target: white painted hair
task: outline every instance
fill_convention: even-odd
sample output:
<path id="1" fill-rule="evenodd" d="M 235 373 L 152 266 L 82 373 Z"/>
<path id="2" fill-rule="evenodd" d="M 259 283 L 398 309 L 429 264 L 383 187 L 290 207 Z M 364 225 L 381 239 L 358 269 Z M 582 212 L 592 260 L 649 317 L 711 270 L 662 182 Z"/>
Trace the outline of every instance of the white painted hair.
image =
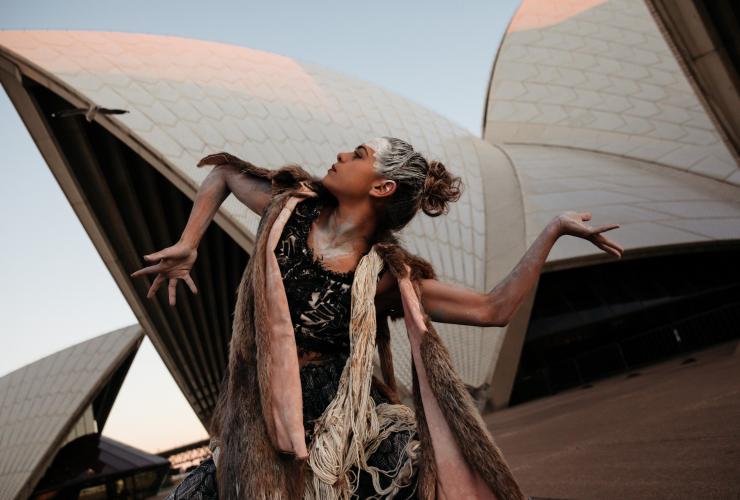
<path id="1" fill-rule="evenodd" d="M 396 191 L 384 204 L 384 224 L 389 230 L 397 231 L 404 227 L 419 209 L 432 218 L 446 213 L 449 202 L 459 199 L 461 191 L 461 179 L 451 175 L 440 161 L 434 160 L 429 161 L 408 143 L 397 138 L 383 136 L 374 138 L 364 144 L 374 151 L 374 169 L 386 178 L 396 182 Z"/>
<path id="2" fill-rule="evenodd" d="M 374 138 L 364 144 L 374 149 L 375 162 L 374 166 L 377 171 L 386 177 L 397 182 L 401 182 L 413 185 L 413 191 L 420 195 L 426 179 L 429 166 L 426 159 L 408 143 L 400 139 L 384 136 Z"/>

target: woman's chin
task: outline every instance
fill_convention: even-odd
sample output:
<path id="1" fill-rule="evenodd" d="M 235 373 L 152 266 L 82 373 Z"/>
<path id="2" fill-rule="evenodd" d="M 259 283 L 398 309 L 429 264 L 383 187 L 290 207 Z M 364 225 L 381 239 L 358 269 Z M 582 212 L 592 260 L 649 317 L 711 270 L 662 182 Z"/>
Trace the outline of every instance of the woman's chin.
<path id="1" fill-rule="evenodd" d="M 322 186 L 327 190 L 333 195 L 334 193 L 333 183 L 333 179 L 331 179 L 332 174 L 326 174 L 321 180 Z"/>

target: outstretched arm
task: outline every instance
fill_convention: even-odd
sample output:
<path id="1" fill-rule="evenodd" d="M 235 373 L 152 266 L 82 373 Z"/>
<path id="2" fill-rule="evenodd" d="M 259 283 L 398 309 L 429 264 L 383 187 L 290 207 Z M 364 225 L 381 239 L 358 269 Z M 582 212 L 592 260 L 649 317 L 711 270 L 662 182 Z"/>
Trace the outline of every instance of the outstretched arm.
<path id="1" fill-rule="evenodd" d="M 190 216 L 180 240 L 193 248 L 197 247 L 208 226 L 223 202 L 231 192 L 245 205 L 260 216 L 271 199 L 271 183 L 267 180 L 242 173 L 237 166 L 230 164 L 222 164 L 214 167 L 201 184 L 196 196 Z"/>
<path id="2" fill-rule="evenodd" d="M 202 182 L 197 192 L 190 215 L 179 241 L 174 245 L 144 256 L 145 260 L 156 264 L 140 269 L 130 275 L 134 277 L 146 274 L 157 274 L 147 294 L 147 298 L 153 298 L 157 290 L 164 281 L 168 279 L 168 293 L 170 305 L 175 306 L 177 278 L 184 280 L 193 293 L 197 293 L 197 289 L 189 273 L 197 257 L 197 248 L 207 228 L 220 206 L 229 194 L 233 193 L 243 203 L 260 216 L 271 199 L 271 181 L 243 173 L 238 166 L 230 164 L 221 164 L 215 166 Z"/>
<path id="3" fill-rule="evenodd" d="M 560 235 L 558 219 L 553 219 L 540 234 L 507 277 L 487 293 L 483 293 L 430 279 L 420 281 L 422 305 L 433 322 L 450 323 L 479 326 L 503 326 L 507 325 L 530 289 L 534 286 L 550 251 Z"/>
<path id="4" fill-rule="evenodd" d="M 592 214 L 568 211 L 552 219 L 529 248 L 508 276 L 486 294 L 467 288 L 442 282 L 432 279 L 424 279 L 419 281 L 422 305 L 432 321 L 477 326 L 506 326 L 538 279 L 550 250 L 560 236 L 571 235 L 587 239 L 603 250 L 620 258 L 623 252 L 623 248 L 600 233 L 619 227 L 618 223 L 592 228 L 582 223 L 586 220 L 590 220 Z M 387 283 L 379 282 L 379 290 L 389 290 L 380 304 L 387 307 L 399 307 L 400 296 L 387 276 Z"/>

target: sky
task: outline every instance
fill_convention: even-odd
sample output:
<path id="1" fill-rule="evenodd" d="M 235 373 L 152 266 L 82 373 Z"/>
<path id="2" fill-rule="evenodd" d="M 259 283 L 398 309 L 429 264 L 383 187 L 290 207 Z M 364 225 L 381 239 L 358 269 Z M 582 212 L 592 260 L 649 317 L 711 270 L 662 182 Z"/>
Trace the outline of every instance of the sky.
<path id="1" fill-rule="evenodd" d="M 494 58 L 504 31 L 519 2 L 515 0 L 470 1 L 462 5 L 448 1 L 396 1 L 232 2 L 67 0 L 63 2 L 31 0 L 0 0 L 0 30 L 60 30 L 113 31 L 170 35 L 227 43 L 275 53 L 321 66 L 383 87 L 441 114 L 479 136 L 488 82 Z M 0 92 L 0 149 L 4 160 L 0 164 L 0 310 L 0 376 L 61 349 L 136 322 L 132 312 L 51 173 L 5 92 Z M 133 446 L 153 453 L 205 438 L 206 433 L 148 339 L 145 339 L 130 369 L 103 433 Z"/>

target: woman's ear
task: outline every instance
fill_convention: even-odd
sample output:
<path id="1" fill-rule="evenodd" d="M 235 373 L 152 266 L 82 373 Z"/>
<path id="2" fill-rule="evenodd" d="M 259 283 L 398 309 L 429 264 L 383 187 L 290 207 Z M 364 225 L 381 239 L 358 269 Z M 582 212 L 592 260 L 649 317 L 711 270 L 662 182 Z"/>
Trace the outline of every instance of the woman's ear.
<path id="1" fill-rule="evenodd" d="M 388 179 L 381 179 L 373 182 L 370 192 L 371 196 L 382 197 L 390 196 L 395 192 L 396 188 L 396 182 L 392 180 Z"/>

